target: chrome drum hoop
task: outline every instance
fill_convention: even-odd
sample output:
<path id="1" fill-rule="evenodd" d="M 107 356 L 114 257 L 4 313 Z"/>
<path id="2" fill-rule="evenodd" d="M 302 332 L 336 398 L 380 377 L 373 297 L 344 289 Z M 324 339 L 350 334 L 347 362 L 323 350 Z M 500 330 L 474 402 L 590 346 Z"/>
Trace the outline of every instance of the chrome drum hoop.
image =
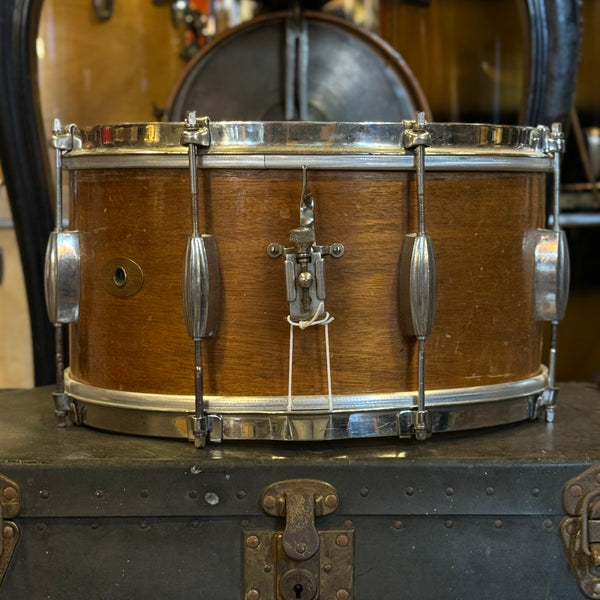
<path id="1" fill-rule="evenodd" d="M 407 123 L 249 122 L 210 122 L 210 146 L 198 154 L 199 168 L 285 169 L 306 167 L 328 169 L 413 169 L 414 155 L 403 147 L 403 137 Z M 431 136 L 431 145 L 427 149 L 426 168 L 434 170 L 552 171 L 552 162 L 545 146 L 547 128 L 455 123 L 428 123 L 427 128 Z M 188 168 L 186 149 L 179 142 L 185 123 L 138 123 L 134 124 L 99 126 L 90 129 L 77 131 L 73 150 L 64 156 L 64 168 L 68 170 L 120 168 Z"/>
<path id="2" fill-rule="evenodd" d="M 411 416 L 416 407 L 416 391 L 385 394 L 369 394 L 349 396 L 333 396 L 333 411 L 326 411 L 327 397 L 300 396 L 293 398 L 292 411 L 285 411 L 288 397 L 231 397 L 211 396 L 205 397 L 206 412 L 212 427 L 211 440 L 322 441 L 340 439 L 382 437 L 412 438 Z M 194 411 L 194 396 L 150 394 L 104 389 L 73 380 L 68 369 L 65 374 L 65 389 L 72 402 L 78 423 L 97 428 L 128 434 L 193 439 L 189 427 L 189 417 Z M 514 423 L 536 417 L 540 396 L 548 388 L 547 371 L 544 367 L 539 375 L 512 383 L 465 388 L 428 391 L 426 395 L 433 433 L 456 431 Z"/>

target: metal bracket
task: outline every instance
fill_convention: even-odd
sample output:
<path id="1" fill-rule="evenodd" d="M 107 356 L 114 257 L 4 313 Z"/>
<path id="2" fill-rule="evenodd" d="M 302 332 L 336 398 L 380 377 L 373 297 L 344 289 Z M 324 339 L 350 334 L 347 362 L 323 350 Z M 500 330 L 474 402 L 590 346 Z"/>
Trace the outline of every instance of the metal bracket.
<path id="1" fill-rule="evenodd" d="M 345 249 L 343 243 L 337 242 L 326 245 L 316 245 L 314 197 L 307 187 L 307 168 L 303 167 L 302 176 L 303 180 L 301 194 L 299 219 L 300 227 L 290 230 L 290 240 L 293 245 L 289 247 L 276 243 L 270 243 L 267 247 L 267 254 L 272 258 L 285 257 L 285 268 L 287 299 L 290 310 L 290 319 L 295 322 L 309 319 L 314 316 L 320 318 L 326 314 L 325 308 L 326 290 L 324 256 L 330 256 L 337 259 L 344 255 Z"/>
<path id="2" fill-rule="evenodd" d="M 589 598 L 600 599 L 600 465 L 596 465 L 566 483 L 563 490 L 563 506 L 566 513 L 570 515 L 561 522 L 560 530 L 562 541 L 572 569 L 582 592 Z"/>
<path id="3" fill-rule="evenodd" d="M 323 481 L 308 479 L 297 479 L 274 483 L 263 491 L 260 501 L 261 508 L 267 515 L 285 518 L 285 529 L 281 530 L 244 530 L 242 541 L 244 570 L 243 577 L 243 597 L 247 600 L 312 600 L 316 598 L 351 598 L 353 585 L 353 545 L 354 531 L 351 525 L 343 530 L 317 531 L 315 524 L 315 517 L 329 515 L 335 511 L 339 503 L 339 497 L 334 487 Z"/>
<path id="4" fill-rule="evenodd" d="M 21 505 L 20 491 L 19 487 L 15 482 L 0 474 L 0 586 L 14 553 L 20 534 L 18 526 L 13 521 L 5 520 L 13 518 L 18 515 Z"/>
<path id="5" fill-rule="evenodd" d="M 193 413 L 188 415 L 187 424 L 187 436 L 189 441 L 194 441 L 198 432 L 203 433 L 212 443 L 221 443 L 223 440 L 223 420 L 221 415 L 208 414 L 204 413 L 202 417 L 198 418 Z"/>

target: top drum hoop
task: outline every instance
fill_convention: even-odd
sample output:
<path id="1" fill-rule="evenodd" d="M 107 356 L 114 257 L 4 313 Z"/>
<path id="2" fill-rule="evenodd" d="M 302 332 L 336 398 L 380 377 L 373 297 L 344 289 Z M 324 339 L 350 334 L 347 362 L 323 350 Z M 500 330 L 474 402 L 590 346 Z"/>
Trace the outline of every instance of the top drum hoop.
<path id="1" fill-rule="evenodd" d="M 404 145 L 411 123 L 215 122 L 208 125 L 210 145 L 198 152 L 201 231 L 215 236 L 221 270 L 221 312 L 218 335 L 205 343 L 206 409 L 215 439 L 293 439 L 316 440 L 387 435 L 411 436 L 416 402 L 415 340 L 404 327 L 400 304 L 407 289 L 399 269 L 407 240 L 418 225 L 414 194 L 414 152 Z M 82 423 L 117 431 L 189 438 L 189 415 L 193 410 L 193 346 L 185 331 L 180 288 L 185 241 L 190 232 L 188 161 L 180 141 L 184 123 L 109 125 L 75 133 L 73 149 L 63 159 L 71 178 L 72 230 L 78 232 L 81 250 L 81 297 L 79 321 L 71 325 L 71 366 L 65 386 Z M 425 156 L 427 232 L 435 244 L 439 283 L 435 325 L 426 343 L 430 350 L 425 386 L 432 431 L 460 430 L 532 418 L 548 383 L 540 358 L 541 324 L 535 320 L 535 232 L 544 225 L 544 180 L 553 163 L 547 148 L 548 129 L 436 123 L 427 125 L 431 143 Z M 335 319 L 330 326 L 330 351 L 325 349 L 322 326 L 290 333 L 283 261 L 270 251 L 298 227 L 303 167 L 307 167 L 307 187 L 313 193 L 316 243 L 343 243 L 345 255 L 326 266 L 326 309 Z M 120 294 L 122 280 L 135 275 L 131 293 Z M 331 397 L 327 394 L 326 353 L 331 357 Z M 292 367 L 287 361 L 291 342 L 293 349 Z"/>

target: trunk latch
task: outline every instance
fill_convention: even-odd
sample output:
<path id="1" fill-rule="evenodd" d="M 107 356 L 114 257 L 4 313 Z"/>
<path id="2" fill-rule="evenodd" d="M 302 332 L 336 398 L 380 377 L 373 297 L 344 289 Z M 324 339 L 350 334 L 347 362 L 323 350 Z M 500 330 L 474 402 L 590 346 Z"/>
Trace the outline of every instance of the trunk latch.
<path id="1" fill-rule="evenodd" d="M 572 515 L 563 519 L 560 529 L 562 541 L 568 557 L 571 568 L 576 576 L 579 586 L 584 594 L 589 598 L 600 599 L 600 465 L 596 465 L 568 482 L 565 486 L 563 492 L 563 505 L 566 513 Z"/>
<path id="2" fill-rule="evenodd" d="M 331 530 L 316 530 L 316 518 L 332 514 L 339 506 L 339 497 L 334 487 L 323 481 L 307 479 L 297 479 L 275 483 L 264 489 L 260 499 L 260 506 L 267 515 L 286 520 L 283 529 L 267 530 L 243 530 L 244 587 L 243 600 L 313 600 L 317 598 L 337 598 L 341 600 L 351 600 L 353 584 L 353 528 L 351 522 L 346 522 L 343 529 Z"/>
<path id="3" fill-rule="evenodd" d="M 15 482 L 0 474 L 0 584 L 1 584 L 15 550 L 19 536 L 19 530 L 17 525 L 13 521 L 7 520 L 16 517 L 20 510 L 20 491 L 18 486 Z"/>

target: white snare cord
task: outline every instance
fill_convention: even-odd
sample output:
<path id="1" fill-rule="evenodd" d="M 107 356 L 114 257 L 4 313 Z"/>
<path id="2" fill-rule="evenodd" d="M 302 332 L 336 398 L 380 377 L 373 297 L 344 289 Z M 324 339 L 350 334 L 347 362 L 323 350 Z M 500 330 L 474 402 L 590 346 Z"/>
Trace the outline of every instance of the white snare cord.
<path id="1" fill-rule="evenodd" d="M 325 329 L 326 359 L 328 395 L 328 408 L 331 413 L 333 407 L 330 356 L 330 351 L 328 330 L 328 326 L 334 319 L 327 311 L 321 319 L 316 319 L 324 306 L 324 302 L 320 302 L 313 316 L 308 320 L 304 320 L 297 322 L 293 321 L 289 315 L 285 318 L 290 325 L 290 340 L 289 353 L 288 376 L 288 392 L 287 411 L 292 412 L 292 384 L 293 362 L 293 335 L 294 327 L 298 327 L 303 330 L 316 325 L 323 325 Z"/>

